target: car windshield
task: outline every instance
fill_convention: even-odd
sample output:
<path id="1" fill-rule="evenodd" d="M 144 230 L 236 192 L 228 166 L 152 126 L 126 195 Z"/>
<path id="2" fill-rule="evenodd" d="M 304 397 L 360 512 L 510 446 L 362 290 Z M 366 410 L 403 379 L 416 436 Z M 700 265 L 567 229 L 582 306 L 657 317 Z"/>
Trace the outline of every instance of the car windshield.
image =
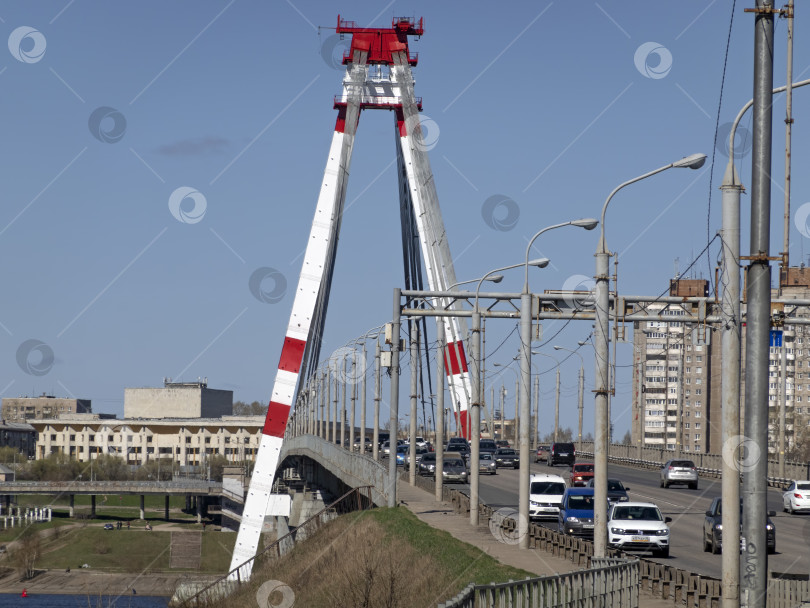
<path id="1" fill-rule="evenodd" d="M 432 461 L 435 461 L 435 453 L 426 453 L 422 458 L 422 462 L 425 463 Z"/>
<path id="2" fill-rule="evenodd" d="M 446 467 L 464 467 L 464 466 L 463 462 L 459 459 L 454 459 L 450 460 L 444 460 L 442 464 Z"/>
<path id="3" fill-rule="evenodd" d="M 799 490 L 810 490 L 810 482 L 805 482 L 803 483 L 797 483 L 796 485 L 796 489 Z"/>
<path id="4" fill-rule="evenodd" d="M 499 455 L 515 455 L 516 453 L 517 452 L 513 449 L 501 449 L 497 451 L 498 456 Z"/>
<path id="5" fill-rule="evenodd" d="M 560 482 L 546 481 L 537 481 L 531 483 L 530 494 L 555 495 L 562 495 L 565 490 L 565 484 Z"/>
<path id="6" fill-rule="evenodd" d="M 479 456 L 479 460 L 492 460 L 492 455 L 489 453 L 481 453 Z"/>
<path id="7" fill-rule="evenodd" d="M 616 480 L 608 480 L 608 491 L 624 491 L 624 488 L 621 482 Z"/>
<path id="8" fill-rule="evenodd" d="M 571 495 L 568 499 L 568 508 L 578 510 L 593 510 L 593 497 L 586 495 Z"/>
<path id="9" fill-rule="evenodd" d="M 593 472 L 594 470 L 594 465 L 591 464 L 589 465 L 578 464 L 573 466 L 572 470 L 578 472 Z"/>
<path id="10" fill-rule="evenodd" d="M 625 506 L 621 507 L 615 507 L 612 519 L 617 520 L 632 520 L 655 521 L 663 521 L 660 511 L 656 507 L 648 506 Z"/>

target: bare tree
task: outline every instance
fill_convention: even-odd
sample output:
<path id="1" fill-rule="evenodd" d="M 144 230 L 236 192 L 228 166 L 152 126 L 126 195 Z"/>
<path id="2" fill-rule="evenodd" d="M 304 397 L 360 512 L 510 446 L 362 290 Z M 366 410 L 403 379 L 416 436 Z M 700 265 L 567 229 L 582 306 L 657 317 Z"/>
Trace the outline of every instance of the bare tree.
<path id="1" fill-rule="evenodd" d="M 11 561 L 17 569 L 22 579 L 29 579 L 34 577 L 34 565 L 40 553 L 41 543 L 38 533 L 30 527 L 26 527 L 17 540 L 14 548 L 11 553 Z"/>

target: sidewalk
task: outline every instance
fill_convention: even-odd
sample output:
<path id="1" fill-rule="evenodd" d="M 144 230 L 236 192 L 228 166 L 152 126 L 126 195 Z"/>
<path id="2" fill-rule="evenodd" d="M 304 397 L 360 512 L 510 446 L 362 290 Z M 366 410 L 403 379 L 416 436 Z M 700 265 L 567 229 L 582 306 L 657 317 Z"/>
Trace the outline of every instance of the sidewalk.
<path id="1" fill-rule="evenodd" d="M 469 522 L 469 518 L 454 513 L 451 503 L 437 501 L 434 496 L 402 480 L 397 481 L 397 496 L 399 504 L 405 507 L 430 526 L 447 531 L 457 539 L 477 547 L 487 554 L 507 565 L 522 569 L 539 576 L 546 576 L 580 570 L 571 561 L 556 557 L 544 551 L 532 549 L 522 550 L 516 546 L 498 541 L 485 524 L 473 529 Z M 674 608 L 674 602 L 653 597 L 648 591 L 641 589 L 639 596 L 639 605 L 644 608 Z"/>

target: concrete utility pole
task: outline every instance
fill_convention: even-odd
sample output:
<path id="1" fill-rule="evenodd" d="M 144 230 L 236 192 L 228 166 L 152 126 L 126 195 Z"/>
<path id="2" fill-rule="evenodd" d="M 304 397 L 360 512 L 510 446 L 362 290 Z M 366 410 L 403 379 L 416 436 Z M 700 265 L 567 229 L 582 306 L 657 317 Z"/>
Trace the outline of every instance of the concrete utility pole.
<path id="1" fill-rule="evenodd" d="M 435 471 L 435 496 L 437 501 L 441 501 L 443 497 L 443 477 L 444 437 L 444 406 L 445 374 L 445 353 L 446 343 L 444 323 L 439 322 L 437 326 L 437 415 L 438 419 L 437 424 L 436 441 L 435 452 L 436 456 Z"/>
<path id="2" fill-rule="evenodd" d="M 357 354 L 355 348 L 352 351 L 351 371 L 351 375 L 347 377 L 347 381 L 351 383 L 351 407 L 350 418 L 349 441 L 349 451 L 354 452 L 357 401 L 358 396 L 357 383 L 358 366 L 357 363 Z"/>
<path id="3" fill-rule="evenodd" d="M 398 432 L 399 386 L 399 376 L 400 372 L 399 357 L 400 323 L 401 316 L 400 309 L 401 289 L 395 287 L 391 337 L 390 388 L 390 404 L 389 445 L 390 449 L 389 460 L 389 495 L 388 506 L 393 507 L 397 506 L 396 482 L 397 478 L 396 451 Z"/>
<path id="4" fill-rule="evenodd" d="M 380 412 L 381 392 L 381 345 L 378 337 L 375 348 L 374 373 L 375 377 L 374 390 L 374 424 L 372 444 L 372 456 L 375 461 L 379 459 L 379 427 L 380 421 L 379 416 Z"/>
<path id="5" fill-rule="evenodd" d="M 341 363 L 341 373 L 336 375 L 336 382 L 340 381 L 342 376 L 342 382 L 343 386 L 342 395 L 340 415 L 340 444 L 343 449 L 346 449 L 346 420 L 347 398 L 347 373 L 346 360 L 347 358 L 344 352 Z"/>
<path id="6" fill-rule="evenodd" d="M 362 360 L 361 370 L 362 375 L 361 386 L 361 410 L 360 433 L 360 446 L 359 451 L 361 454 L 365 454 L 366 444 L 365 445 L 366 433 L 366 424 L 367 396 L 366 363 L 367 351 L 364 337 L 362 348 Z"/>
<path id="7" fill-rule="evenodd" d="M 534 396 L 535 412 L 533 425 L 534 439 L 533 449 L 536 450 L 539 446 L 540 439 L 539 438 L 539 424 L 540 394 L 540 385 L 539 376 L 534 376 Z"/>
<path id="8" fill-rule="evenodd" d="M 472 314 L 472 334 L 470 342 L 471 355 L 470 360 L 471 382 L 471 410 L 470 414 L 472 418 L 470 439 L 471 449 L 470 460 L 470 525 L 477 526 L 479 522 L 479 489 L 480 435 L 480 397 L 481 385 L 480 360 L 481 338 L 481 317 L 477 305 L 478 300 L 476 296 L 476 306 Z"/>
<path id="9" fill-rule="evenodd" d="M 410 485 L 414 486 L 416 482 L 416 450 L 418 394 L 417 371 L 419 364 L 419 359 L 417 353 L 418 339 L 418 327 L 416 321 L 411 320 L 409 323 L 410 333 L 410 366 L 411 370 L 410 389 L 410 414 L 409 437 L 409 452 L 408 456 L 409 472 L 409 481 Z"/>
<path id="10" fill-rule="evenodd" d="M 560 370 L 558 365 L 556 372 L 556 382 L 555 405 L 555 421 L 554 425 L 553 438 L 554 442 L 558 442 L 559 426 L 559 416 L 560 394 Z"/>
<path id="11" fill-rule="evenodd" d="M 747 608 L 766 606 L 767 564 L 766 531 L 763 525 L 767 518 L 766 492 L 768 441 L 768 376 L 770 313 L 770 266 L 769 259 L 771 150 L 772 146 L 772 116 L 774 8 L 772 0 L 756 0 L 755 17 L 754 83 L 750 251 L 746 285 L 747 289 L 745 422 L 745 440 L 748 456 L 744 478 L 743 533 L 746 539 L 743 570 L 747 573 L 742 582 L 741 605 Z"/>
<path id="12" fill-rule="evenodd" d="M 577 451 L 581 451 L 582 435 L 584 400 L 584 360 L 581 354 L 574 350 L 555 345 L 554 350 L 563 350 L 575 354 L 580 358 L 581 364 L 579 372 L 578 401 L 578 428 Z M 585 341 L 577 343 L 582 346 L 586 343 Z M 559 400 L 559 382 L 557 394 Z"/>

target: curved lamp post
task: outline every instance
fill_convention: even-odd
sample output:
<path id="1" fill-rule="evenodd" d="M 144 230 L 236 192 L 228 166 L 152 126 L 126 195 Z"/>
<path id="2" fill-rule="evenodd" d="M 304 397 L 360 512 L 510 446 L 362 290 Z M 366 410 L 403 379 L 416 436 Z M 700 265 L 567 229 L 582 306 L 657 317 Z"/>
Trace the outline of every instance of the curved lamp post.
<path id="1" fill-rule="evenodd" d="M 526 250 L 526 268 L 523 293 L 521 295 L 520 318 L 520 366 L 522 378 L 520 400 L 520 409 L 522 422 L 520 426 L 520 445 L 519 506 L 518 531 L 519 545 L 520 549 L 529 549 L 529 492 L 530 470 L 529 429 L 531 402 L 531 299 L 528 280 L 528 258 L 531 247 L 535 240 L 542 234 L 550 230 L 567 226 L 575 226 L 590 230 L 594 229 L 598 224 L 597 220 L 590 218 L 584 218 L 561 223 L 544 228 L 537 232 L 530 240 Z"/>
<path id="2" fill-rule="evenodd" d="M 479 456 L 481 384 L 480 365 L 481 338 L 480 325 L 479 295 L 481 286 L 484 280 L 496 273 L 526 265 L 543 268 L 549 265 L 549 258 L 540 258 L 529 262 L 511 265 L 492 270 L 480 278 L 477 285 L 472 316 L 472 336 L 470 344 L 472 365 L 471 372 L 471 410 L 467 416 L 472 418 L 470 432 L 466 435 L 471 439 L 470 486 L 470 524 L 477 527 L 479 519 L 478 497 L 479 493 Z M 466 420 L 462 420 L 462 424 L 466 424 Z"/>
<path id="3" fill-rule="evenodd" d="M 601 211 L 601 233 L 596 253 L 595 336 L 595 429 L 595 465 L 594 556 L 605 557 L 607 546 L 607 462 L 608 440 L 607 433 L 608 425 L 609 361 L 608 337 L 609 333 L 609 260 L 610 254 L 606 244 L 605 233 L 605 216 L 609 203 L 617 192 L 629 185 L 671 168 L 684 168 L 699 169 L 705 162 L 706 154 L 694 154 L 627 181 L 617 186 L 608 196 Z"/>

